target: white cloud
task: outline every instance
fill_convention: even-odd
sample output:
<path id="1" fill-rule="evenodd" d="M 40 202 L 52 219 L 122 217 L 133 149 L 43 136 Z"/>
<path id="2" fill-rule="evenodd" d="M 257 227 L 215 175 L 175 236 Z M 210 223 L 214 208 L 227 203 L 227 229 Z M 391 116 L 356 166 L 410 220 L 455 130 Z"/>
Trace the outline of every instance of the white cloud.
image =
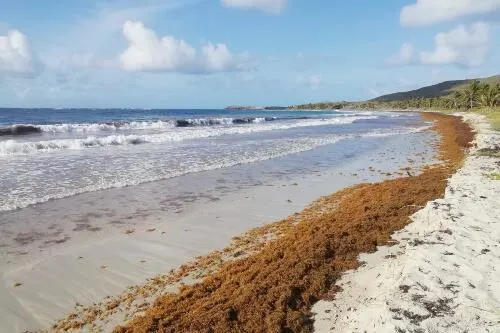
<path id="1" fill-rule="evenodd" d="M 209 42 L 207 45 L 203 46 L 202 51 L 205 61 L 205 65 L 208 70 L 213 71 L 223 71 L 227 69 L 234 62 L 233 55 L 229 51 L 225 44 L 218 44 L 215 46 Z"/>
<path id="2" fill-rule="evenodd" d="M 477 14 L 482 14 L 495 11 L 500 10 L 500 0 L 417 0 L 417 2 L 406 6 L 402 8 L 400 19 L 401 24 L 406 26 L 415 25 L 424 25 L 451 20 L 460 17 Z"/>
<path id="3" fill-rule="evenodd" d="M 481 21 L 472 25 L 468 28 L 462 25 L 448 32 L 437 34 L 435 38 L 436 47 L 434 51 L 430 52 L 421 52 L 420 57 L 420 61 L 424 64 L 433 65 L 456 64 L 471 67 L 481 65 L 486 58 L 489 48 L 490 39 L 489 36 L 489 26 Z"/>
<path id="4" fill-rule="evenodd" d="M 171 36 L 167 36 L 159 38 L 154 31 L 144 26 L 143 22 L 135 22 L 127 21 L 123 26 L 123 32 L 125 37 L 128 42 L 128 47 L 119 57 L 122 68 L 128 71 L 147 71 L 158 72 L 165 71 L 187 73 L 198 73 L 219 72 L 237 70 L 244 68 L 245 56 L 233 56 L 225 44 L 220 44 L 214 45 L 210 43 L 202 47 L 201 53 L 199 56 L 196 50 L 183 40 L 179 40 Z"/>
<path id="5" fill-rule="evenodd" d="M 19 31 L 15 30 L 9 30 L 6 36 L 0 36 L 0 73 L 23 75 L 33 75 L 38 72 L 40 65 L 37 58 L 31 50 L 29 44 L 27 37 Z"/>
<path id="6" fill-rule="evenodd" d="M 287 0 L 221 0 L 224 5 L 228 7 L 238 8 L 245 9 L 256 9 L 264 11 L 270 13 L 274 14 L 278 14 L 282 12 L 285 8 L 287 4 Z"/>
<path id="7" fill-rule="evenodd" d="M 183 41 L 175 39 L 174 37 L 168 36 L 159 39 L 155 32 L 145 27 L 142 22 L 133 22 L 127 21 L 123 26 L 123 33 L 129 44 L 127 50 L 119 56 L 124 70 L 137 71 L 157 71 L 161 70 L 168 71 L 182 70 L 187 68 L 194 60 L 196 56 L 196 50 Z"/>
<path id="8" fill-rule="evenodd" d="M 144 0 L 139 2 L 135 0 L 108 0 L 100 1 L 90 6 L 90 10 L 70 21 L 70 24 L 58 30 L 57 34 L 46 36 L 44 41 L 45 49 L 40 51 L 40 56 L 48 69 L 71 73 L 76 70 L 93 70 L 103 68 L 116 68 L 119 64 L 116 60 L 116 53 L 123 48 L 123 24 L 128 21 L 136 21 L 149 22 L 158 20 L 163 15 L 171 15 L 176 11 L 194 4 L 198 0 Z"/>
<path id="9" fill-rule="evenodd" d="M 413 59 L 414 52 L 414 48 L 412 44 L 410 43 L 404 43 L 398 52 L 389 58 L 387 59 L 387 63 L 391 65 L 406 65 L 411 63 Z"/>

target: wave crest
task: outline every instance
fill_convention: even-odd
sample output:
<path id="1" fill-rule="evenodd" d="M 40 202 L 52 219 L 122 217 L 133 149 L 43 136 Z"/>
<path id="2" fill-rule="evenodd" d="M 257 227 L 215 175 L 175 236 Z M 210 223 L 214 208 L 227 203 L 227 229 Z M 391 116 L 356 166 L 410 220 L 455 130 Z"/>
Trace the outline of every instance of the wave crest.
<path id="1" fill-rule="evenodd" d="M 182 128 L 171 127 L 165 131 L 154 134 L 116 134 L 105 136 L 90 136 L 86 138 L 77 138 L 59 139 L 35 141 L 22 141 L 12 140 L 0 141 L 0 156 L 37 153 L 38 152 L 46 152 L 69 149 L 74 150 L 97 147 L 114 146 L 134 145 L 146 143 L 161 143 L 213 137 L 224 135 L 233 135 L 278 130 L 284 130 L 301 127 L 348 124 L 359 120 L 368 119 L 372 119 L 377 117 L 343 117 L 341 118 L 315 119 L 306 119 L 295 122 L 270 122 L 264 118 L 264 120 L 251 120 L 261 122 L 253 126 L 205 126 L 201 125 L 197 128 L 187 131 Z"/>
<path id="2" fill-rule="evenodd" d="M 197 127 L 223 125 L 232 125 L 255 124 L 278 120 L 280 119 L 276 117 L 245 117 L 243 118 L 202 118 L 169 120 L 143 121 L 136 121 L 130 122 L 122 121 L 99 123 L 71 123 L 38 125 L 13 125 L 8 127 L 0 128 L 0 136 L 11 136 L 32 134 L 39 133 L 86 133 L 111 132 L 137 130 L 160 130 L 175 127 Z M 281 118 L 284 119 L 294 119 L 292 118 Z"/>
<path id="3" fill-rule="evenodd" d="M 0 136 L 13 136 L 26 135 L 36 133 L 41 133 L 42 131 L 43 130 L 38 127 L 33 125 L 15 125 L 7 127 L 1 128 L 0 129 Z"/>

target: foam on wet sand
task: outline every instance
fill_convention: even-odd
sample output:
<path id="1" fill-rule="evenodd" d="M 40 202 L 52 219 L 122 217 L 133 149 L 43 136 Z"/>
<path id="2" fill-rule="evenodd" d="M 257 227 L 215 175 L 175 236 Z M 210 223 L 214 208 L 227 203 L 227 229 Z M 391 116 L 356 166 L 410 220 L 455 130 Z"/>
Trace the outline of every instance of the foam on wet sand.
<path id="1" fill-rule="evenodd" d="M 180 214 L 163 212 L 166 223 L 152 221 L 139 225 L 123 225 L 122 232 L 109 233 L 104 230 L 97 232 L 85 230 L 70 233 L 71 241 L 52 245 L 39 254 L 35 246 L 32 253 L 26 255 L 10 256 L 5 259 L 13 261 L 3 273 L 3 283 L 0 287 L 0 315 L 3 319 L 2 328 L 9 332 L 48 327 L 69 312 L 102 301 L 109 296 L 118 295 L 129 286 L 140 284 L 150 278 L 177 268 L 193 258 L 229 244 L 232 238 L 250 229 L 287 216 L 303 209 L 312 201 L 335 190 L 364 181 L 376 181 L 397 176 L 401 168 L 407 165 L 407 159 L 428 150 L 427 144 L 415 145 L 415 139 L 409 136 L 389 141 L 389 145 L 358 158 L 352 159 L 329 172 L 316 173 L 295 179 L 281 179 L 272 186 L 258 186 L 224 196 L 221 200 L 209 202 Z M 106 331 L 117 321 L 125 318 L 118 316 L 103 324 Z M 102 227 L 97 222 L 89 221 L 91 227 Z M 18 248 L 29 249 L 32 243 Z M 65 231 L 56 239 L 63 239 Z M 45 215 L 50 216 L 51 211 L 47 209 Z M 17 259 L 26 264 L 16 264 Z M 141 305 L 139 298 L 134 304 Z M 393 160 L 387 156 L 397 156 Z M 417 170 L 420 164 L 415 164 Z"/>

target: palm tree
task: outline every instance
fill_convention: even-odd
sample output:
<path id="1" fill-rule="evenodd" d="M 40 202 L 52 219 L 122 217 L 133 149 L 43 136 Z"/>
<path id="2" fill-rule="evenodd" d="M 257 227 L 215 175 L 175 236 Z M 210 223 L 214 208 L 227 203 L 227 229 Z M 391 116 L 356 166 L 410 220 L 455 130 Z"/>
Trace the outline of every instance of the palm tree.
<path id="1" fill-rule="evenodd" d="M 500 98 L 500 85 L 498 84 L 494 86 L 488 85 L 484 85 L 479 100 L 480 105 L 486 107 L 494 107 L 497 105 Z"/>
<path id="2" fill-rule="evenodd" d="M 495 86 L 496 91 L 498 91 L 499 93 L 499 95 L 497 95 L 497 100 L 495 102 L 495 106 L 499 106 L 500 105 L 500 83 L 497 83 Z"/>
<path id="3" fill-rule="evenodd" d="M 444 97 L 442 101 L 442 104 L 444 108 L 448 109 L 452 109 L 457 108 L 457 102 L 454 97 Z"/>
<path id="4" fill-rule="evenodd" d="M 474 107 L 477 102 L 482 88 L 479 81 L 476 80 L 469 84 L 469 86 L 465 89 L 464 89 L 463 93 L 467 102 L 467 108 L 471 109 L 474 108 Z"/>
<path id="5" fill-rule="evenodd" d="M 461 91 L 455 91 L 453 94 L 452 98 L 453 104 L 453 108 L 457 109 L 462 107 L 465 104 L 466 98 L 463 92 Z"/>

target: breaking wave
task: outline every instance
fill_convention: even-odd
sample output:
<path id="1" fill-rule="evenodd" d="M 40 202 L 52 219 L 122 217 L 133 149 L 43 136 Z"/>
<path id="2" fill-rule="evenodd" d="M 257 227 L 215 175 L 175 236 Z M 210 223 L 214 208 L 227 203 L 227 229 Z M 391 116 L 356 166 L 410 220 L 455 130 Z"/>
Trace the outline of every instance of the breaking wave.
<path id="1" fill-rule="evenodd" d="M 237 155 L 237 158 L 223 158 L 211 163 L 190 163 L 181 169 L 166 170 L 164 173 L 158 173 L 136 177 L 131 177 L 118 180 L 114 179 L 97 181 L 81 187 L 71 189 L 69 188 L 56 193 L 48 193 L 41 196 L 31 197 L 21 199 L 13 197 L 0 198 L 0 212 L 13 210 L 44 202 L 55 199 L 59 199 L 76 195 L 88 192 L 93 192 L 107 189 L 138 185 L 144 183 L 180 176 L 185 174 L 229 167 L 236 165 L 257 162 L 297 153 L 311 150 L 324 145 L 334 144 L 342 140 L 350 140 L 359 138 L 376 137 L 386 137 L 398 135 L 402 135 L 419 132 L 429 129 L 431 125 L 412 128 L 396 128 L 392 131 L 373 130 L 369 132 L 358 135 L 346 134 L 348 135 L 330 135 L 320 138 L 311 138 L 295 140 L 281 147 L 280 143 L 271 150 L 264 153 L 259 153 L 255 150 L 251 150 L 244 154 Z M 130 144 L 136 144 L 140 142 L 134 142 L 131 138 Z"/>
<path id="2" fill-rule="evenodd" d="M 243 118 L 231 118 L 197 119 L 183 119 L 175 121 L 175 127 L 190 127 L 203 126 L 226 125 L 233 125 L 252 124 L 280 120 L 280 118 L 272 117 L 255 118 L 249 117 Z M 292 118 L 281 118 L 282 119 L 290 119 Z M 298 118 L 293 118 L 294 119 Z"/>
<path id="3" fill-rule="evenodd" d="M 42 133 L 85 133 L 108 132 L 132 130 L 145 130 L 166 129 L 176 127 L 196 127 L 201 126 L 232 125 L 255 124 L 280 120 L 303 119 L 307 118 L 289 118 L 267 117 L 258 118 L 247 117 L 243 118 L 203 118 L 187 119 L 167 120 L 145 121 L 121 122 L 90 123 L 72 124 L 74 123 L 39 125 L 14 125 L 6 127 L 0 127 L 0 136 L 12 136 Z"/>
<path id="4" fill-rule="evenodd" d="M 163 132 L 155 134 L 114 134 L 106 136 L 91 136 L 84 138 L 76 138 L 58 139 L 34 141 L 26 141 L 10 140 L 0 141 L 0 156 L 4 155 L 30 154 L 40 152 L 47 152 L 68 149 L 74 150 L 97 147 L 116 146 L 135 145 L 147 143 L 163 143 L 212 137 L 224 135 L 245 134 L 259 132 L 278 130 L 284 130 L 301 127 L 343 124 L 348 124 L 363 119 L 371 119 L 377 117 L 344 117 L 342 118 L 314 119 L 305 119 L 300 121 L 284 123 L 274 122 L 269 118 L 240 118 L 237 120 L 246 119 L 247 123 L 251 121 L 256 126 L 215 126 L 201 122 L 197 120 L 190 126 L 183 126 L 192 128 L 187 128 L 172 126 Z M 48 131 L 48 127 L 43 126 L 60 126 L 58 125 L 42 125 L 45 131 Z M 233 124 L 236 119 L 228 118 Z M 132 124 L 138 127 L 137 123 L 129 123 L 128 126 Z M 60 129 L 60 127 L 49 127 L 52 129 Z"/>
<path id="5" fill-rule="evenodd" d="M 26 135 L 36 133 L 41 133 L 42 129 L 39 127 L 32 125 L 14 125 L 12 126 L 0 128 L 0 136 L 13 136 Z"/>

